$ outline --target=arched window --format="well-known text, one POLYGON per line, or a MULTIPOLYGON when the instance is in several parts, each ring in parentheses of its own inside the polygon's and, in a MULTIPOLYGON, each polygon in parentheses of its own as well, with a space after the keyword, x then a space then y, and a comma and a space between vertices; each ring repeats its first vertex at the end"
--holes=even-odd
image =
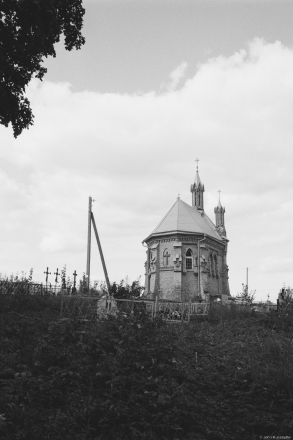
POLYGON ((212 253, 210 253, 209 256, 208 260, 209 268, 209 275, 212 276, 213 272, 213 260, 212 253))
POLYGON ((214 255, 214 273, 216 277, 218 273, 218 268, 217 255, 214 255))
POLYGON ((170 252, 169 254, 168 249, 165 249, 163 253, 163 264, 164 266, 168 266, 169 262, 170 252))
POLYGON ((192 253, 191 249, 188 249, 186 253, 186 270, 188 270, 192 269, 193 264, 192 263, 193 258, 192 257, 192 253))

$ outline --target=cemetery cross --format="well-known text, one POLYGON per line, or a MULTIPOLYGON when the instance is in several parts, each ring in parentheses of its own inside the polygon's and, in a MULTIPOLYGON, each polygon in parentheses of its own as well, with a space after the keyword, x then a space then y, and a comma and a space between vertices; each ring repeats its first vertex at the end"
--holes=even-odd
POLYGON ((48 266, 47 269, 44 273, 46 276, 46 290, 47 290, 48 276, 48 275, 52 273, 49 272, 48 266))

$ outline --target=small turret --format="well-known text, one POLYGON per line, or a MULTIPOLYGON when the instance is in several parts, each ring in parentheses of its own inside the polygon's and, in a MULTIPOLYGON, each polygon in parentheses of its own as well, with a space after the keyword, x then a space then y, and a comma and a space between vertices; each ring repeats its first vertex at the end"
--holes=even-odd
POLYGON ((216 228, 218 233, 222 236, 226 236, 225 223, 224 216, 225 212, 225 208, 223 207, 222 207, 220 199, 220 192, 222 191, 219 191, 219 199, 218 204, 216 208, 214 208, 216 224, 216 228))
POLYGON ((193 184, 191 185, 192 201, 192 206, 199 210, 204 210, 204 199, 203 195, 204 191, 205 191, 204 186, 201 182, 198 171, 198 159, 196 159, 197 165, 195 180, 193 184))

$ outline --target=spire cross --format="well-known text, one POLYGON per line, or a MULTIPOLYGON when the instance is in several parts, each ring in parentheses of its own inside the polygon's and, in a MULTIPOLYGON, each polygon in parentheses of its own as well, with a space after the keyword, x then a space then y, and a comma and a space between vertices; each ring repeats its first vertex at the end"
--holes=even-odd
POLYGON ((58 276, 61 274, 59 273, 58 272, 58 267, 56 273, 53 274, 56 275, 55 282, 57 285, 58 281, 58 276))
POLYGON ((198 158, 194 161, 197 162, 197 172, 198 170, 198 165, 199 159, 198 158))
POLYGON ((219 199, 220 201, 220 196, 221 190, 218 190, 219 195, 219 199))

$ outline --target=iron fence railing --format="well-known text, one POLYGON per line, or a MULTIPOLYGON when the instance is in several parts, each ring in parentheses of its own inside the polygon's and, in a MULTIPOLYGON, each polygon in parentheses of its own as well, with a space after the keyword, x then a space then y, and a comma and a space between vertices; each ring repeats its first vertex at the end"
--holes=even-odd
POLYGON ((62 290, 61 295, 61 307, 60 316, 70 316, 74 315, 80 318, 104 317, 110 315, 121 313, 125 315, 146 313, 152 318, 158 317, 167 322, 189 322, 193 316, 207 316, 210 310, 210 303, 197 303, 160 300, 126 299, 103 298, 75 295, 64 295, 62 290))
MULTIPOLYGON (((12 294, 16 295, 18 294, 39 295, 37 296, 44 295, 50 295, 55 296, 60 294, 62 287, 60 284, 47 284, 26 282, 20 281, 0 280, 0 294, 12 294)), ((70 287, 65 289, 69 295, 72 293, 72 287, 70 287)))
POLYGON ((43 293, 43 289, 42 284, 37 283, 33 283, 23 282, 22 281, 16 282, 5 280, 4 281, 0 281, 0 294, 11 294, 18 295, 16 294, 38 295, 42 295, 43 293))

